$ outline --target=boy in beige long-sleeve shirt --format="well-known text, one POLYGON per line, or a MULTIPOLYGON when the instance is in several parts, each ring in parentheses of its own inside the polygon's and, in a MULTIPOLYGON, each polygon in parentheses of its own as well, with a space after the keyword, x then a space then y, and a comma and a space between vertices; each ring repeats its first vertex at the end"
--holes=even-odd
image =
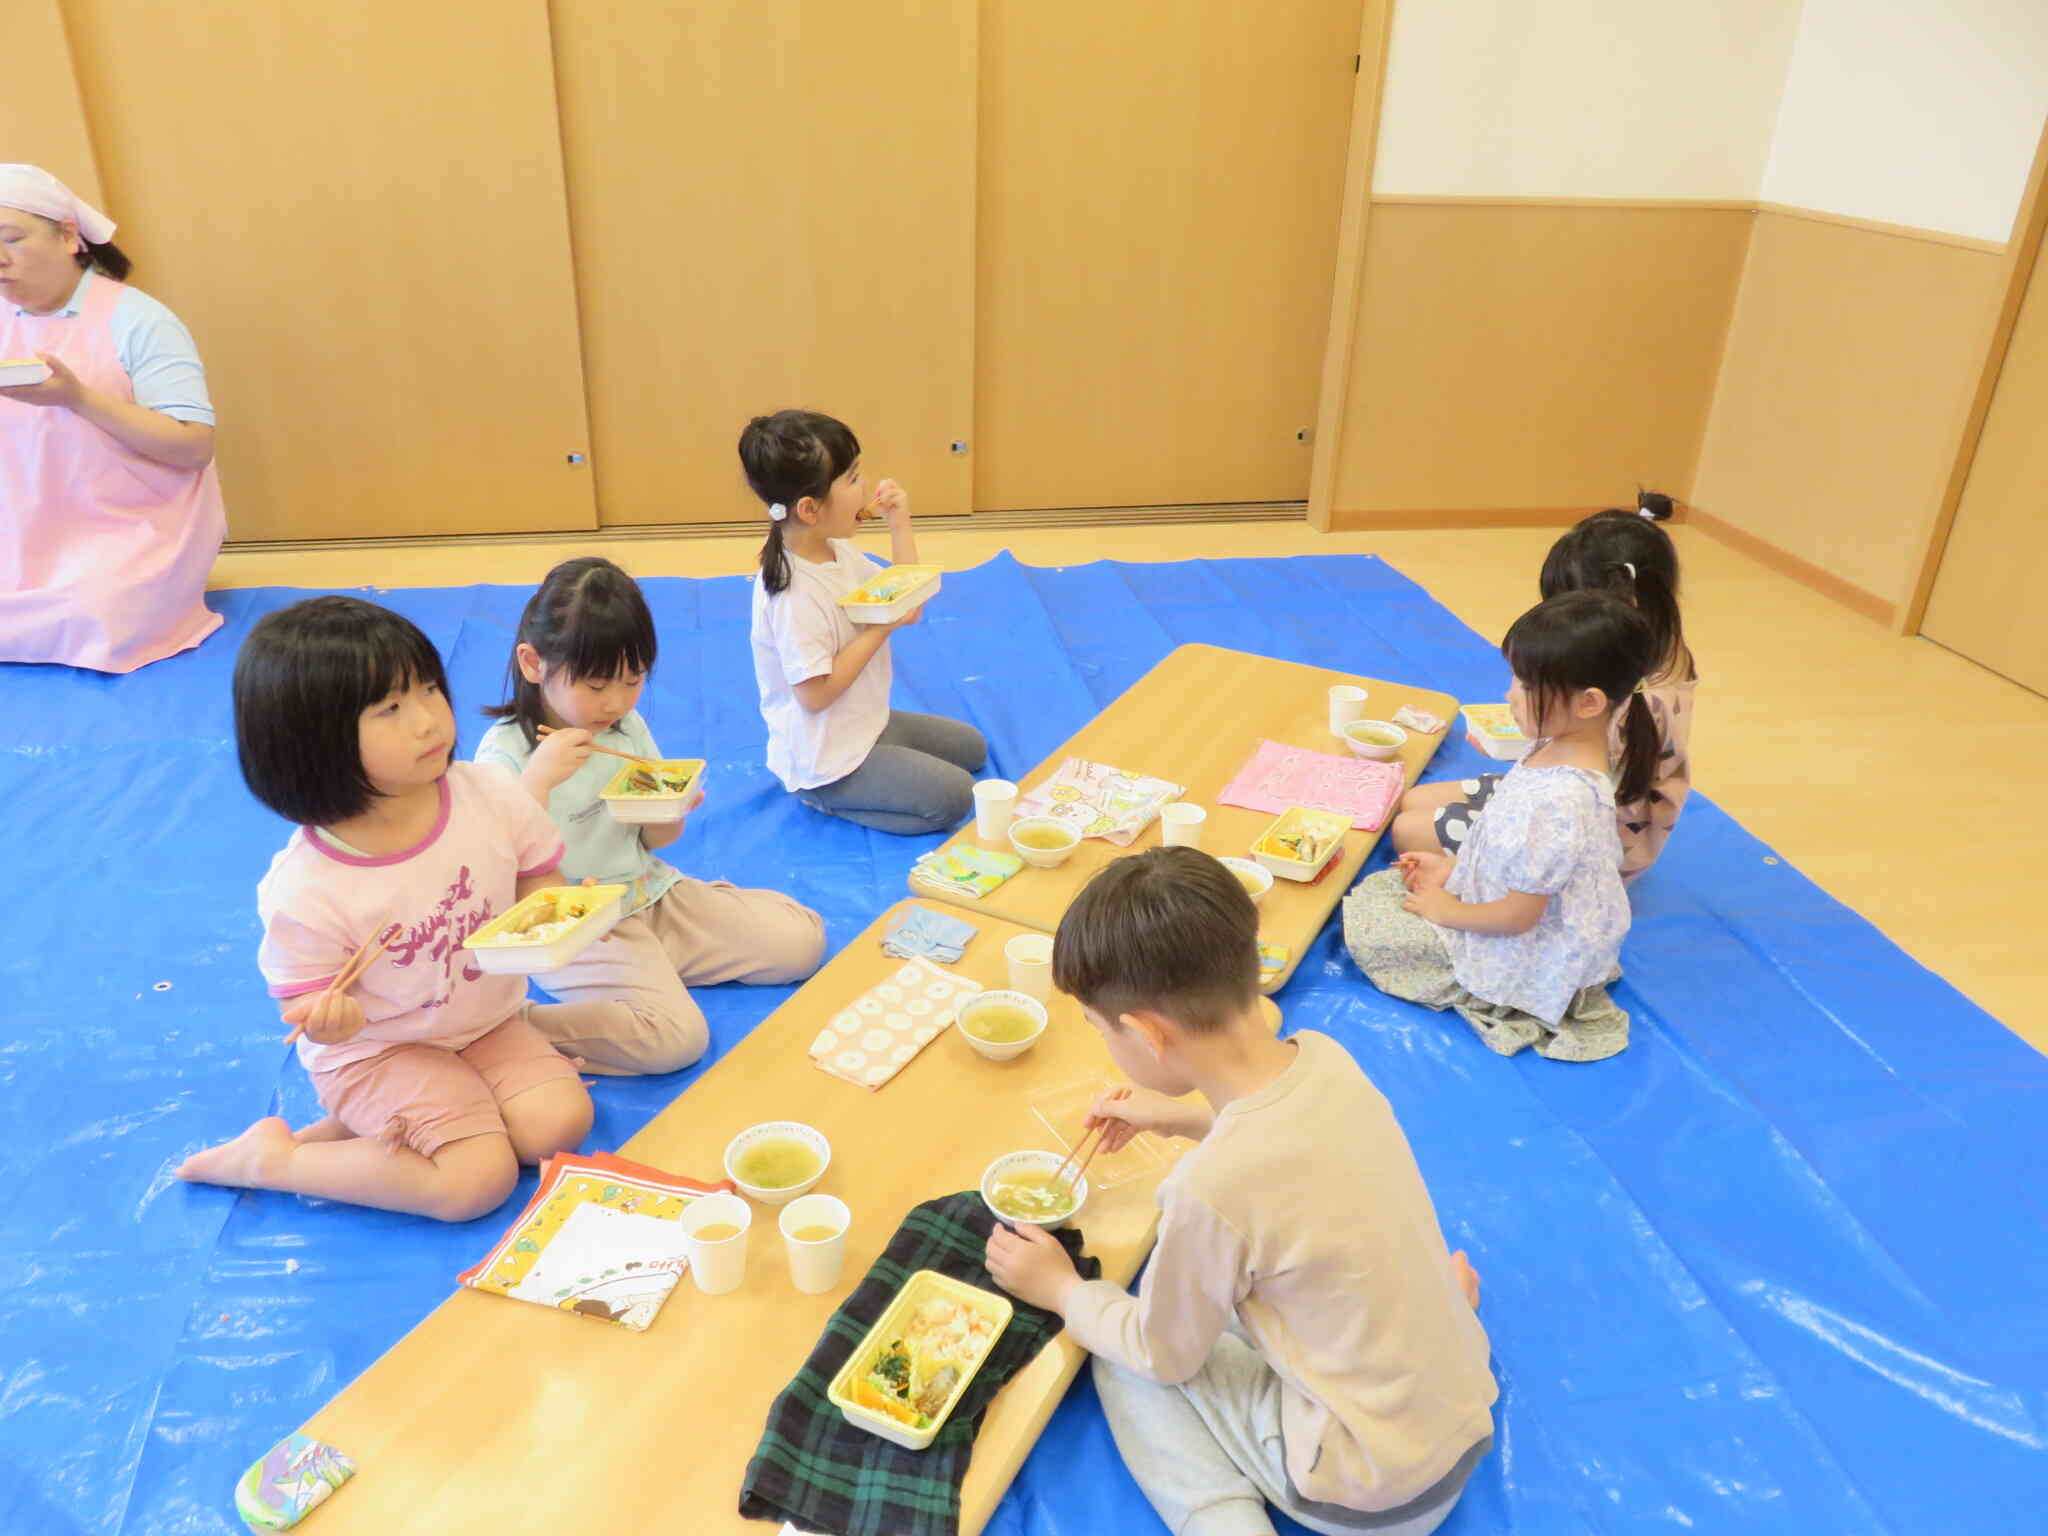
POLYGON ((1095 1380, 1121 1454, 1174 1536, 1271 1536, 1268 1501, 1313 1530, 1423 1536, 1445 1519, 1491 1439, 1490 1407, 1497 1395, 1476 1308, 1477 1280, 1461 1254, 1448 1253, 1419 1170, 1386 1100, 1335 1042, 1311 1031, 1276 1040, 1258 1012, 1255 910, 1237 879, 1208 855, 1175 846, 1116 861, 1095 877, 1063 918, 1054 944, 1054 982, 1078 1000, 1134 1086, 1110 1091, 1091 1114, 1111 1152, 1143 1128, 1199 1141, 1161 1185, 1158 1243, 1136 1298, 1105 1282, 1081 1282, 1060 1246, 1037 1227, 997 1228, 988 1245, 988 1269, 1015 1296, 1062 1313, 1070 1335, 1096 1355, 1095 1380))

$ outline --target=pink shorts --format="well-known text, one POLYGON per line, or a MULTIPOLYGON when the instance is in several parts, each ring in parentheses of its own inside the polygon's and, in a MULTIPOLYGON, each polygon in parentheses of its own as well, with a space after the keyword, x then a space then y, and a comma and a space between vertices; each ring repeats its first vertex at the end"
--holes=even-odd
POLYGON ((406 1146, 430 1158, 447 1143, 482 1134, 507 1133, 501 1106, 519 1094, 546 1083, 579 1077, 576 1070, 521 1011, 458 1052, 430 1044, 400 1044, 376 1055, 310 1074, 320 1105, 359 1137, 378 1139, 391 1146, 406 1146))

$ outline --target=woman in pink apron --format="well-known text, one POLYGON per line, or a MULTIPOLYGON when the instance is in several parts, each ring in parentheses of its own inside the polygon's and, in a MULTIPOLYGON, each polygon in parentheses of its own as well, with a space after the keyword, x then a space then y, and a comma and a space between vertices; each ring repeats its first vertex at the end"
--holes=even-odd
POLYGON ((201 601, 206 579, 224 536, 225 520, 213 458, 213 415, 190 336, 164 306, 122 283, 129 263, 109 242, 114 224, 36 166, 0 164, 0 661, 53 662, 121 674, 195 646, 222 623, 201 601), (45 372, 36 382, 4 382, 45 372))

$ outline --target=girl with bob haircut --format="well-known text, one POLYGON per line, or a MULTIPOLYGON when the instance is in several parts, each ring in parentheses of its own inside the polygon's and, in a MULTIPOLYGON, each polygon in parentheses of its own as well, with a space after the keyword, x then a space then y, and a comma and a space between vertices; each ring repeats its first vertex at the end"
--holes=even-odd
POLYGON ((819 916, 783 894, 687 877, 655 854, 682 836, 688 815, 672 823, 629 825, 614 820, 599 796, 621 764, 596 748, 657 760, 662 752, 637 707, 658 651, 654 621, 636 581, 607 559, 584 556, 555 566, 526 605, 508 667, 508 702, 484 711, 500 720, 479 743, 475 761, 513 775, 562 832, 564 877, 628 886, 621 919, 608 936, 563 969, 535 978, 559 1003, 534 1010, 533 1021, 584 1071, 612 1075, 672 1072, 696 1062, 709 1044, 708 1028, 688 987, 726 982, 780 984, 807 978, 823 958, 824 928, 819 916))
POLYGON ((1603 592, 1573 591, 1548 599, 1515 621, 1501 648, 1515 676, 1508 703, 1534 748, 1507 772, 1456 856, 1437 851, 1405 852, 1394 867, 1365 878, 1344 900, 1344 939, 1361 970, 1383 991, 1438 1009, 1455 1009, 1493 1051, 1511 1055, 1527 1046, 1555 1059, 1589 1061, 1615 1054, 1627 1044, 1628 1016, 1606 995, 1631 918, 1621 878, 1615 802, 1639 799, 1649 786, 1658 748, 1655 725, 1638 689, 1658 660, 1654 628, 1637 609, 1603 592), (1610 761, 1609 741, 1620 737, 1619 761, 1610 761))
MULTIPOLYGON (((1679 573, 1674 543, 1660 524, 1636 512, 1608 508, 1581 521, 1557 540, 1545 559, 1539 582, 1543 599, 1574 591, 1604 592, 1634 607, 1649 624, 1656 662, 1638 694, 1658 737, 1653 769, 1641 794, 1617 798, 1617 828, 1622 850, 1622 875, 1631 882, 1663 852, 1690 790, 1689 744, 1698 674, 1684 635, 1678 603, 1679 573)), ((1397 852, 1443 850, 1455 855, 1504 777, 1490 772, 1471 779, 1418 785, 1404 796, 1391 835, 1397 852)), ((1609 753, 1618 759, 1622 751, 1618 715, 1609 753)))
POLYGON ((296 1193, 460 1222, 491 1212, 512 1191, 520 1167, 577 1145, 590 1130, 593 1106, 576 1072, 529 1019, 523 977, 482 974, 461 945, 470 934, 528 893, 556 882, 562 840, 530 797, 496 771, 450 760, 456 734, 442 661, 429 640, 404 617, 355 598, 328 595, 269 614, 254 627, 237 658, 233 687, 237 748, 245 781, 258 800, 298 825, 257 888, 264 933, 257 961, 328 1119, 295 1135, 279 1117, 262 1118, 233 1140, 190 1156, 177 1171, 185 1180, 296 1193), (384 945, 345 992, 331 987, 357 949, 384 945))
MULTIPOLYGON (((739 440, 739 454, 750 487, 766 506, 770 522, 754 593, 750 635, 762 712, 768 728, 767 766, 806 805, 875 830, 908 836, 948 830, 972 811, 972 777, 986 762, 986 742, 975 728, 951 719, 890 709, 890 634, 919 620, 918 608, 889 625, 855 625, 837 600, 883 569, 851 543, 861 514, 869 505, 856 437, 842 422, 816 412, 787 410, 750 420, 739 440)), ((914 563, 917 557, 907 494, 894 480, 876 486, 872 503, 890 527, 893 563, 914 563)))

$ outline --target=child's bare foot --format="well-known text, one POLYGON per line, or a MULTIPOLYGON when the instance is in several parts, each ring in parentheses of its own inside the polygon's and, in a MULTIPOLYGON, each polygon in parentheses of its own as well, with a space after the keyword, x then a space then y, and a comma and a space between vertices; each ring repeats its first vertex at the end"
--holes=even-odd
POLYGON ((296 1145, 284 1119, 271 1117, 260 1120, 231 1141, 191 1155, 175 1171, 178 1178, 193 1182, 203 1182, 241 1188, 274 1188, 296 1145))
POLYGON ((334 1116, 329 1115, 316 1122, 291 1134, 295 1143, 331 1142, 351 1139, 356 1135, 334 1116))
POLYGON ((1480 1304, 1480 1276, 1472 1266, 1463 1250, 1457 1250, 1451 1256, 1460 1285, 1470 1306, 1476 1311, 1480 1304))

